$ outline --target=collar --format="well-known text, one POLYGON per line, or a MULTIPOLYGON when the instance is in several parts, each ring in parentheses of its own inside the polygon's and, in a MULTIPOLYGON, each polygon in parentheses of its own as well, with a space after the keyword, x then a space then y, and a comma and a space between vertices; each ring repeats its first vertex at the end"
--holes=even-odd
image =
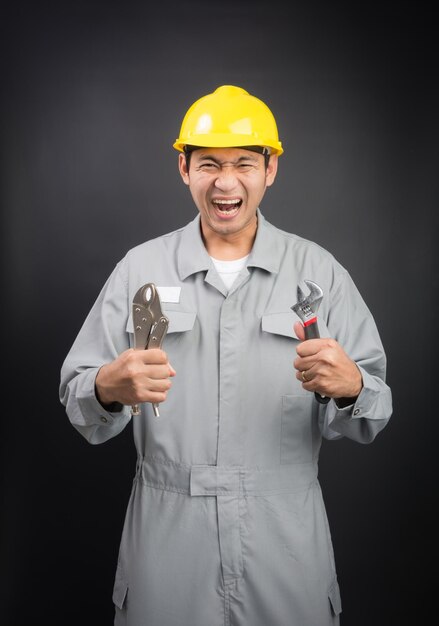
MULTIPOLYGON (((201 271, 208 271, 212 266, 211 261, 201 236, 200 215, 198 215, 183 228, 181 239, 177 255, 178 271, 181 280, 185 280, 188 276, 201 271)), ((278 273, 281 260, 281 249, 276 234, 277 230, 265 220, 259 209, 257 209, 258 225, 255 241, 247 262, 247 267, 258 267, 272 273, 278 273)))
POLYGON ((211 261, 203 242, 201 235, 200 217, 199 212, 194 219, 183 228, 181 239, 177 254, 178 272, 181 280, 185 280, 189 276, 200 271, 209 270, 211 267, 211 261))
POLYGON ((278 273, 280 267, 282 251, 282 246, 279 245, 278 231, 265 219, 258 207, 257 211, 258 223, 258 227, 254 244, 249 256, 247 267, 258 267, 272 273, 278 273))

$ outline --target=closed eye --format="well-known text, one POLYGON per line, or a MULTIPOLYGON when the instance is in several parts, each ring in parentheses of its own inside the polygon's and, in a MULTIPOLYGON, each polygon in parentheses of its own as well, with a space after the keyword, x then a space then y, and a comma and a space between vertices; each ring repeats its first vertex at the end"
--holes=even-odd
POLYGON ((240 162, 236 164, 232 165, 221 165, 212 161, 208 161, 199 164, 196 168, 197 171, 212 172, 220 170, 224 167, 233 167, 236 171, 241 172, 249 172, 257 169, 258 165, 252 162, 240 162))
POLYGON ((197 168, 196 167, 197 171, 213 171, 219 168, 217 164, 213 162, 208 162, 200 164, 197 168))

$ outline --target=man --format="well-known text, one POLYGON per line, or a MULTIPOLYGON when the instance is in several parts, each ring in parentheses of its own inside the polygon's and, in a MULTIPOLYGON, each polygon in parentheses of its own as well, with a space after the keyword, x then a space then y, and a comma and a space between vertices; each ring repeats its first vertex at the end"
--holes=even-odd
POLYGON ((188 110, 174 146, 179 152, 179 170, 199 212, 188 226, 135 247, 119 262, 101 292, 62 367, 60 395, 72 424, 91 443, 101 443, 118 434, 132 419, 138 462, 123 532, 113 594, 117 626, 326 626, 338 624, 341 605, 330 533, 317 476, 318 455, 322 439, 345 436, 359 442, 370 443, 388 421, 392 411, 390 390, 385 383, 385 356, 373 318, 346 270, 323 248, 292 234, 280 231, 264 219, 259 208, 267 188, 274 182, 282 149, 274 117, 265 103, 238 87, 226 85, 196 101, 188 110), (133 350, 132 300, 139 288, 148 283, 156 285, 170 326, 161 349, 133 350), (304 328, 291 308, 296 299, 296 286, 314 280, 324 291, 318 317, 321 338, 304 341, 304 328), (140 414, 132 416, 132 405, 140 405, 140 414), (316 401, 316 393, 330 400, 326 403, 316 401))

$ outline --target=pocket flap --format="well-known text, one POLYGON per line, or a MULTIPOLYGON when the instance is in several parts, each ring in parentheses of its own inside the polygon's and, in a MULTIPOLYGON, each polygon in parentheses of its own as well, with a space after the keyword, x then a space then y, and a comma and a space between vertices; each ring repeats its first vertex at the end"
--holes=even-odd
POLYGON ((294 322, 298 320, 297 315, 292 311, 287 312, 283 312, 264 314, 262 317, 262 329, 263 331, 288 337, 294 339, 298 339, 294 331, 294 322))
POLYGON ((342 611, 341 600, 340 592, 338 582, 335 577, 328 591, 328 595, 333 611, 335 615, 339 615, 342 611))
MULTIPOLYGON (((176 310, 165 310, 164 308, 163 313, 168 317, 169 321, 168 333, 178 332, 182 332, 190 330, 193 328, 196 317, 196 313, 176 310)), ((126 332, 133 334, 134 332, 133 319, 131 313, 126 324, 126 332)))
MULTIPOLYGON (((294 330, 294 323, 300 320, 292 310, 285 312, 270 313, 262 315, 262 329, 263 331, 288 337, 297 340, 298 338, 294 330)), ((321 317, 317 316, 320 337, 329 337, 331 336, 326 324, 321 317)))
POLYGON ((183 332, 188 331, 192 329, 194 325, 196 317, 196 313, 174 310, 163 310, 164 314, 168 317, 169 321, 168 333, 179 332, 183 332))
POLYGON ((114 585, 112 598, 113 602, 119 609, 123 609, 124 604, 126 597, 128 589, 128 585, 125 580, 116 577, 114 585))

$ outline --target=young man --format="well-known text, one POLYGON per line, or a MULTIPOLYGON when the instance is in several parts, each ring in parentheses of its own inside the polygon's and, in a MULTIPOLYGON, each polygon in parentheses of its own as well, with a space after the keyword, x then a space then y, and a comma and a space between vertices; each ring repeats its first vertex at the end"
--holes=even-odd
POLYGON ((259 209, 267 187, 273 184, 282 150, 274 117, 265 103, 238 87, 226 85, 196 101, 187 112, 174 146, 179 152, 179 170, 199 212, 186 227, 135 247, 119 262, 98 297, 62 367, 60 396, 72 424, 92 443, 101 443, 118 434, 132 420, 138 463, 123 532, 113 594, 117 626, 327 626, 338 624, 341 605, 331 539, 317 475, 318 456, 322 438, 348 437, 367 444, 387 423, 392 412, 391 393, 385 382, 385 356, 374 320, 346 270, 321 246, 279 230, 266 221, 259 209), (161 349, 134 350, 132 304, 135 293, 148 282, 156 285, 169 326, 161 349), (304 341, 304 328, 291 308, 296 300, 296 288, 306 280, 316 282, 324 292, 317 318, 321 337, 304 341), (132 414, 132 406, 139 405, 139 415, 132 414), (329 402, 316 402, 323 395, 329 402))

